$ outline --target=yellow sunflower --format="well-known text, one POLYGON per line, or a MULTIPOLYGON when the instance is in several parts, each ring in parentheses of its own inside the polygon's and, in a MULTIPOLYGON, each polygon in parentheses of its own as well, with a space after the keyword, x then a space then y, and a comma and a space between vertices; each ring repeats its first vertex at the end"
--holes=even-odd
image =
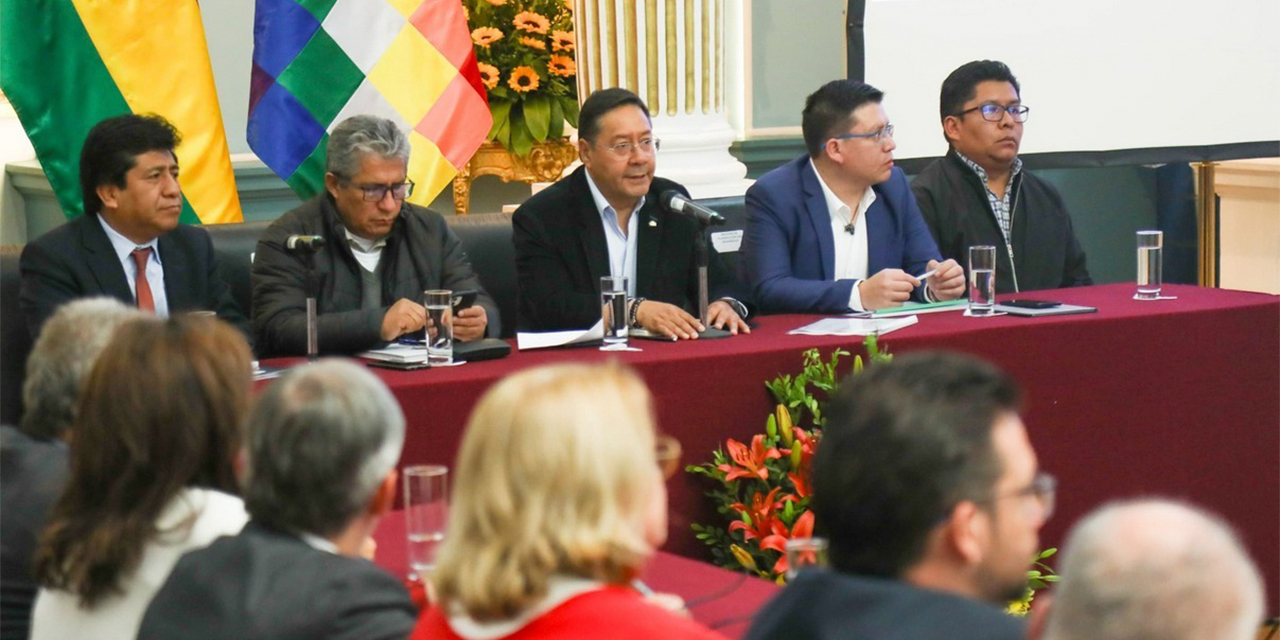
POLYGON ((573 76, 576 72, 576 65, 572 58, 566 56, 551 54, 548 64, 548 70, 551 74, 563 77, 568 77, 573 76))
POLYGON ((489 64, 480 62, 477 66, 481 77, 482 83, 487 89, 494 89, 498 84, 500 77, 499 69, 489 64))
POLYGON ((508 0, 487 0, 491 5, 496 6, 501 6, 506 4, 508 0))
POLYGON ((524 11, 516 15, 513 21, 514 26, 518 29, 533 33, 542 34, 546 34, 550 27, 550 23, 547 18, 537 13, 528 11, 524 11))
POLYGON ((478 46, 486 48, 503 37, 503 33, 499 30, 493 27, 478 27, 471 32, 471 36, 474 43, 478 46))
POLYGON ((525 36, 527 37, 520 37, 519 41, 526 46, 535 49, 545 51, 546 45, 544 42, 538 39, 525 36))
POLYGON ((553 51, 572 51, 575 44, 575 37, 573 32, 569 32, 558 30, 554 30, 551 35, 552 41, 552 47, 553 51))
POLYGON ((526 66, 517 66, 511 73, 508 84, 512 89, 518 92, 525 93, 536 90, 539 86, 539 77, 533 68, 526 66))

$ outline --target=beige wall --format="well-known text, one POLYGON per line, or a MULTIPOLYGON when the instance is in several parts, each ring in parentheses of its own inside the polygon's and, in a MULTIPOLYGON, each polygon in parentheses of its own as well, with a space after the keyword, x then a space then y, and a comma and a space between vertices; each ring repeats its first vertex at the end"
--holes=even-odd
POLYGON ((1215 188, 1220 200, 1219 223, 1219 281, 1220 287, 1280 294, 1280 158, 1245 160, 1217 163, 1215 171, 1215 188))

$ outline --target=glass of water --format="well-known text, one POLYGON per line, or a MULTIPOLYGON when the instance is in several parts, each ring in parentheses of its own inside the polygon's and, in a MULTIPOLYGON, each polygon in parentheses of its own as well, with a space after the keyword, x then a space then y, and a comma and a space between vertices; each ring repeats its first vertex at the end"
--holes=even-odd
POLYGON ((452 308, 452 292, 448 290, 426 290, 424 294, 424 305, 426 309, 428 322, 425 331, 429 366, 452 364, 453 349, 452 308))
POLYGON ((1158 230, 1141 230, 1136 233, 1137 259, 1137 291, 1134 299, 1145 300, 1154 300, 1160 298, 1162 286, 1162 246, 1163 232, 1158 230))
POLYGON ((628 343, 627 308, 627 278, 618 276, 606 276, 601 278, 601 299, 604 334, 602 349, 614 349, 625 347, 628 343))
POLYGON ((786 576, 788 580, 792 579, 802 570, 808 567, 824 568, 828 563, 828 541, 820 537, 802 537, 785 540, 785 553, 787 560, 786 576))
POLYGON ((438 549, 444 538, 448 512, 448 468, 441 465, 418 465, 406 467, 403 472, 404 484, 404 511, 410 566, 414 574, 425 580, 434 568, 438 549))
POLYGON ((996 247, 989 245, 969 246, 969 301, 968 310, 970 316, 988 316, 995 315, 995 287, 996 247))

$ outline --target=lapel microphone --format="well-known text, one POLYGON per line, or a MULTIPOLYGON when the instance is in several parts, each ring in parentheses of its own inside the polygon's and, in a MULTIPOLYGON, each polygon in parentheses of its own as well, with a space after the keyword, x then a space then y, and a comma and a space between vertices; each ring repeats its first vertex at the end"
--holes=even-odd
POLYGON ((844 231, 851 235, 855 235, 855 226, 852 221, 844 226, 844 231))

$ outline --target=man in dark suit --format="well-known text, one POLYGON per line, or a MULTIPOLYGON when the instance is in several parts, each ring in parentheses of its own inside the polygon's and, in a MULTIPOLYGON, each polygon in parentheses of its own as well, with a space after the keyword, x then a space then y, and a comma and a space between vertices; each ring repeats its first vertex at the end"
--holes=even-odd
POLYGON ((365 368, 347 361, 329 360, 294 368, 263 393, 248 421, 248 454, 244 500, 252 520, 239 535, 222 538, 181 558, 143 616, 138 638, 142 640, 174 639, 193 640, 405 640, 412 629, 417 613, 402 583, 361 555, 381 515, 391 507, 396 493, 396 468, 405 436, 404 417, 387 387, 365 368))
POLYGON ((1003 612, 1006 604, 1025 595, 1027 572, 1038 551, 1038 530, 1052 513, 1055 483, 1041 471, 1018 412, 1020 394, 1014 382, 989 363, 956 354, 920 352, 897 357, 890 363, 875 365, 842 384, 824 414, 827 420, 812 472, 813 512, 828 540, 830 569, 803 571, 756 616, 747 640, 806 638, 813 640, 1022 640, 1023 622, 1003 612))
POLYGON ((987 245, 997 246, 996 291, 1002 293, 1093 284, 1087 268, 1085 253, 1075 235, 1072 220, 1059 192, 1050 184, 1024 169, 1018 151, 1029 109, 1021 101, 1019 83, 1005 63, 985 60, 966 63, 951 73, 942 84, 940 104, 942 128, 949 145, 948 153, 925 168, 911 185, 924 218, 943 255, 965 261, 968 246, 987 245))
POLYGON ((829 82, 807 98, 801 124, 808 154, 766 173, 746 193, 747 222, 740 257, 744 277, 762 311, 768 312, 842 313, 899 306, 908 300, 933 301, 957 299, 965 290, 963 269, 953 260, 943 261, 922 219, 903 172, 893 165, 893 128, 881 103, 883 93, 869 85, 848 79, 829 82))
POLYGON ((20 300, 31 336, 38 336, 41 326, 59 305, 76 298, 107 295, 161 316, 187 311, 212 311, 250 336, 248 323, 219 273, 217 260, 208 234, 197 227, 179 224, 182 202, 175 149, 182 138, 170 123, 158 116, 125 115, 106 119, 93 127, 86 138, 80 158, 80 180, 85 214, 47 233, 25 247, 19 263, 22 276, 20 300))
MULTIPOLYGON (((698 282, 694 242, 700 228, 692 219, 659 210, 659 195, 673 189, 688 197, 682 185, 654 176, 659 140, 654 138, 648 109, 636 94, 620 88, 599 90, 587 98, 579 115, 579 152, 583 167, 527 200, 513 215, 513 228, 519 289, 519 328, 528 331, 587 329, 601 320, 600 278, 607 275, 628 277, 628 317, 631 325, 673 338, 692 339, 705 328, 693 314, 698 307, 698 282)), ((709 248, 709 324, 735 333, 750 331, 743 319, 748 313, 735 281, 713 249, 709 248)))

